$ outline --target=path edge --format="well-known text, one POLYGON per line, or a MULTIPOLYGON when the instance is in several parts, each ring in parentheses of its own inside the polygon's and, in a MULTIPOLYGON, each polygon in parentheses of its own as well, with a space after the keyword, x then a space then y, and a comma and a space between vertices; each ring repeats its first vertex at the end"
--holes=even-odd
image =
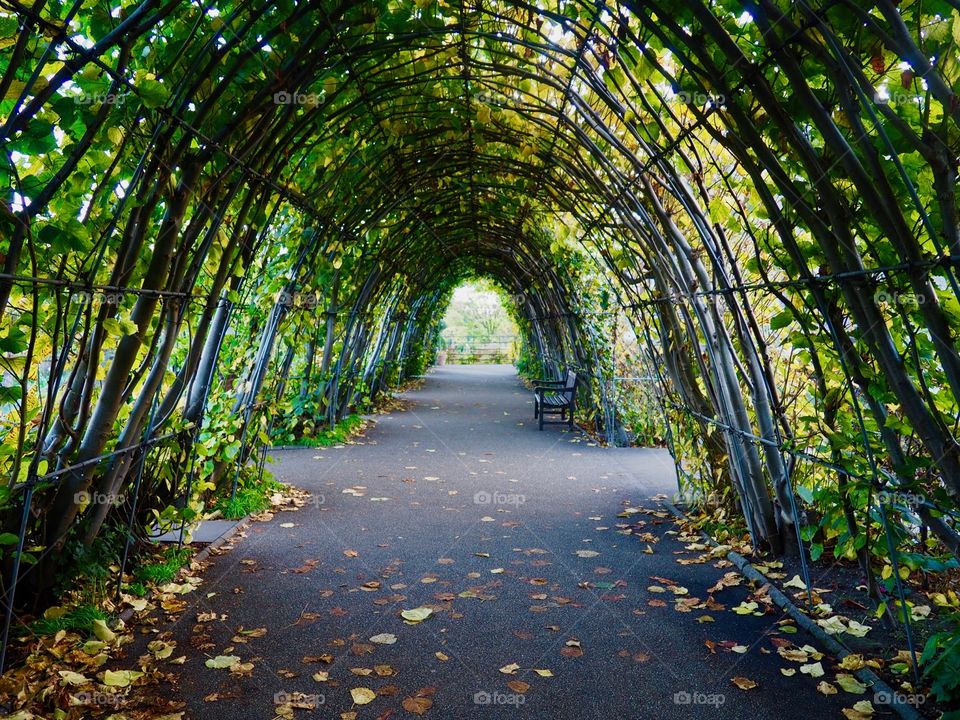
MULTIPOLYGON (((194 555, 184 567, 189 567, 189 565, 195 562, 202 562, 207 560, 211 554, 229 541, 238 533, 251 525, 252 521, 252 515, 247 515, 226 531, 214 540, 206 545, 194 555)), ((123 623, 129 622, 136 612, 132 607, 127 607, 118 616, 123 623)), ((177 572, 178 578, 183 568, 177 572)))
MULTIPOLYGON (((769 595, 777 605, 801 627, 812 635, 831 654, 841 660, 852 653, 850 649, 828 634, 814 622, 784 593, 768 578, 761 574, 750 562, 747 558, 732 550, 727 553, 726 558, 736 566, 742 574, 750 580, 770 586, 769 595)), ((891 699, 887 706, 892 709, 904 720, 924 720, 924 717, 911 706, 896 699, 902 694, 891 687, 873 671, 865 667, 852 673, 859 679, 877 692, 886 692, 891 699)), ((661 499, 660 503, 679 519, 690 521, 689 517, 672 503, 661 499)), ((699 533, 712 547, 719 547, 719 543, 701 529, 699 533)))

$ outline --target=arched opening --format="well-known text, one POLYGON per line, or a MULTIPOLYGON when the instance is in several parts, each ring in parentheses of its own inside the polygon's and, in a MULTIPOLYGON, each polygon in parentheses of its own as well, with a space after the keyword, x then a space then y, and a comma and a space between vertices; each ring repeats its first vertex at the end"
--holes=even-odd
POLYGON ((480 363, 511 364, 518 360, 521 338, 518 327, 505 305, 512 300, 504 297, 505 293, 490 282, 481 280, 469 280, 456 287, 452 294, 441 324, 441 363, 462 364, 480 363))

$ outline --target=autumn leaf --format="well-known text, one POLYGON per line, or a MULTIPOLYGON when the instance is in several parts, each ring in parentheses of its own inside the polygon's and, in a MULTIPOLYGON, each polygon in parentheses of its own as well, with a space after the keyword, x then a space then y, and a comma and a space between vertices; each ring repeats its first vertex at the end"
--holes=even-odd
POLYGON ((756 688, 758 686, 756 682, 745 677, 740 676, 736 676, 730 679, 734 685, 743 690, 748 690, 756 688))
POLYGON ((240 658, 234 655, 226 656, 222 655, 211 659, 206 660, 205 665, 206 667, 214 669, 222 669, 229 668, 240 662, 240 658))
POLYGON ((430 617, 433 613, 432 609, 424 607, 419 607, 408 610, 403 610, 401 613, 401 617, 410 624, 416 624, 422 622, 430 617))
POLYGON ((82 685, 91 681, 85 676, 79 673, 67 670, 62 670, 57 673, 63 678, 64 682, 70 685, 82 685))
POLYGON ((127 687, 133 682, 145 674, 142 672, 127 670, 114 671, 108 670, 104 672, 104 684, 109 686, 118 687, 127 687))
POLYGON ((433 705, 433 700, 427 697, 415 696, 407 696, 401 703, 404 710, 413 714, 420 716, 424 715, 433 705))
POLYGON ((397 640, 396 635, 389 633, 380 633, 369 638, 370 642, 377 644, 388 645, 396 644, 397 640))
POLYGON ((373 701, 376 697, 376 693, 365 687, 352 688, 350 692, 354 703, 357 705, 366 705, 373 701))
POLYGON ((520 694, 524 694, 529 690, 530 686, 528 683, 518 680, 514 680, 507 682, 507 686, 516 693, 520 694))
POLYGON ((506 665, 499 668, 499 672, 506 674, 513 674, 520 669, 519 665, 515 663, 510 664, 506 665))
POLYGON ((863 694, 866 690, 866 685, 861 683, 852 675, 844 673, 838 673, 836 676, 835 681, 845 692, 853 694, 863 694))

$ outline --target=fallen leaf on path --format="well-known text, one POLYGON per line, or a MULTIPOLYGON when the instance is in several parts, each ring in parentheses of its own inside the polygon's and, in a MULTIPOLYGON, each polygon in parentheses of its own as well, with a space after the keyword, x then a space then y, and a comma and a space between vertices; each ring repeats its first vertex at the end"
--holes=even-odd
POLYGON ((867 686, 861 683, 852 675, 844 673, 837 673, 835 681, 845 692, 853 694, 863 694, 867 686))
POLYGON ((414 696, 407 696, 402 702, 402 706, 406 711, 419 716, 423 715, 432 707, 433 703, 432 699, 426 697, 414 696))
POLYGON ((743 690, 748 690, 753 689, 757 687, 757 683, 754 681, 748 678, 740 676, 736 676, 731 678, 731 682, 739 688, 743 690))
POLYGON ((220 669, 229 668, 240 662, 240 657, 232 655, 228 656, 221 655, 214 658, 206 660, 205 665, 206 667, 214 669, 220 669))
POLYGON ((513 674, 521 668, 517 663, 512 663, 499 668, 499 672, 506 674, 513 674))
POLYGON ((376 697, 376 693, 365 687, 360 687, 351 689, 351 695, 354 703, 358 705, 366 705, 373 701, 376 697))
POLYGON ((369 638, 370 642, 377 644, 390 645, 394 644, 398 641, 396 635, 389 633, 380 633, 369 638))
POLYGON ((784 584, 784 587, 795 588, 802 590, 806 590, 807 588, 806 584, 800 579, 799 575, 795 574, 793 578, 784 584))
POLYGON ((424 607, 420 607, 402 611, 401 616, 407 623, 416 624, 422 622, 430 617, 433 613, 432 609, 424 607))

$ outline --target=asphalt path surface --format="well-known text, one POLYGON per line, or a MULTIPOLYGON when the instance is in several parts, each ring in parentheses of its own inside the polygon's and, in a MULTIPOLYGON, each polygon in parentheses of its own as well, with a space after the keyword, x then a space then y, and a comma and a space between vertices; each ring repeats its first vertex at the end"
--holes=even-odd
POLYGON ((556 425, 537 431, 530 396, 510 366, 448 366, 432 369, 422 387, 405 395, 407 407, 379 417, 357 445, 277 450, 271 470, 277 478, 311 492, 313 500, 304 509, 251 525, 230 551, 215 557, 180 620, 154 629, 171 632, 187 662, 170 670, 180 676, 169 692, 185 700, 192 718, 273 718, 291 695, 317 708, 292 710, 297 718, 413 718, 410 709, 438 719, 730 718, 771 719, 842 717, 840 709, 871 695, 822 695, 816 687, 835 670, 829 657, 821 660, 828 676, 816 679, 777 654, 777 644, 816 645, 809 636, 783 633, 779 611, 743 615, 732 612, 751 592, 745 584, 707 592, 730 568, 710 562, 681 565, 676 560, 701 555, 660 510, 655 496, 677 491, 672 461, 663 449, 600 448, 581 432, 556 425), (205 666, 208 658, 231 653, 254 667, 245 675, 205 666), (400 611, 429 606, 433 616, 417 624, 405 623, 400 611), (691 597, 717 604, 684 612, 675 608, 691 597), (377 694, 368 704, 356 704, 351 691, 363 687, 377 694), (196 614, 212 612, 219 619, 197 624, 196 614), (377 635, 394 635, 393 645, 369 641, 377 635), (741 678, 757 686, 741 690, 730 679, 741 678), (651 510, 618 517, 628 506, 651 510))

